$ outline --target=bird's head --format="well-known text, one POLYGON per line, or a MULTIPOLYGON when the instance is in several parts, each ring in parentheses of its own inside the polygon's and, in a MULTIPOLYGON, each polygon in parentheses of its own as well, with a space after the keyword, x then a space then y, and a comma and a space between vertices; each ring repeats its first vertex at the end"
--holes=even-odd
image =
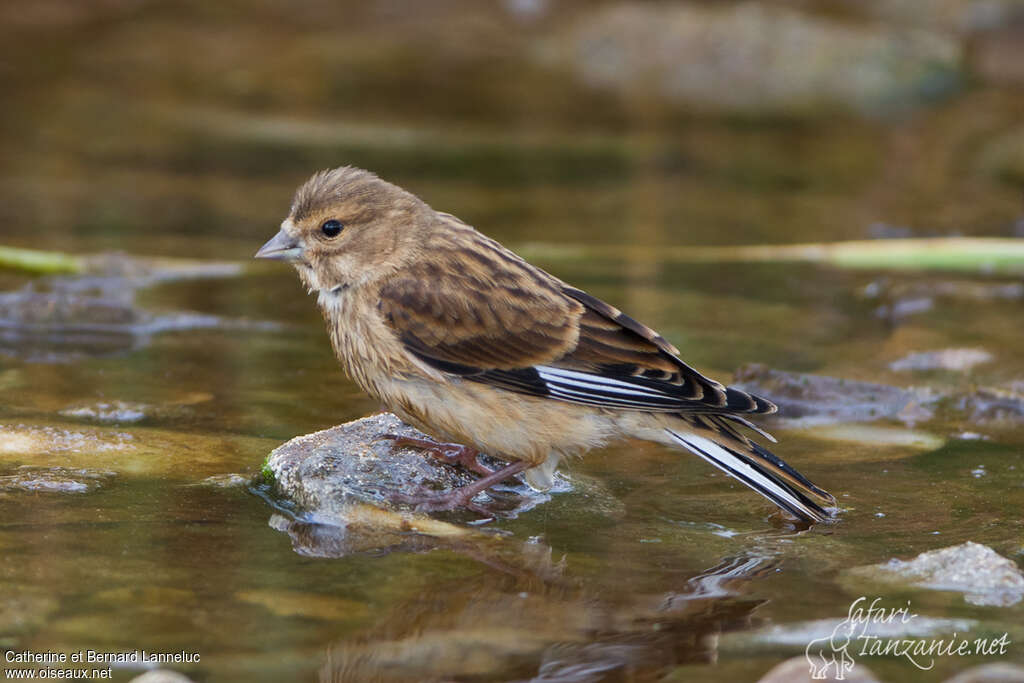
POLYGON ((321 292, 336 291, 385 276, 416 255, 419 232, 433 212, 415 196, 367 171, 352 167, 342 167, 316 173, 296 191, 289 214, 276 235, 260 248, 254 257, 287 261, 295 266, 308 290, 321 292))

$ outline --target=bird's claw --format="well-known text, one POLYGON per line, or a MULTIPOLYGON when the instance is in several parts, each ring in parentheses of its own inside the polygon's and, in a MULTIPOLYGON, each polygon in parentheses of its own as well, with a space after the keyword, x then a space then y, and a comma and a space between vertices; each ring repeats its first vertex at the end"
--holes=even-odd
POLYGON ((477 459, 478 452, 473 448, 459 444, 438 442, 428 438, 419 438, 388 433, 380 435, 379 440, 391 440, 394 448, 409 447, 419 449, 431 456, 450 465, 460 465, 464 468, 482 476, 486 476, 494 473, 494 471, 480 463, 477 459))
POLYGON ((391 502, 411 505, 416 512, 424 512, 448 511, 463 508, 484 516, 488 518, 493 518, 493 514, 482 506, 474 502, 458 489, 443 494, 430 493, 422 487, 412 494, 396 493, 391 496, 391 502))

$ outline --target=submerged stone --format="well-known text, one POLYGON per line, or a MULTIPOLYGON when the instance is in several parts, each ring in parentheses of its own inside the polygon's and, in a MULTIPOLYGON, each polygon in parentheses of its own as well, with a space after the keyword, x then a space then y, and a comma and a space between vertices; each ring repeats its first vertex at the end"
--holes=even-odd
POLYGON ((242 458, 257 458, 274 442, 268 439, 239 435, 198 433, 134 426, 130 428, 34 420, 0 420, 0 465, 30 465, 40 468, 58 467, 91 470, 96 468, 121 474, 151 475, 193 481, 212 475, 224 473, 225 454, 242 454, 242 458))
MULTIPOLYGON (((951 279, 945 276, 941 279, 928 278, 917 274, 913 280, 894 280, 889 277, 884 277, 868 284, 862 291, 864 297, 870 299, 879 299, 892 303, 883 305, 899 306, 901 301, 911 301, 917 299, 938 297, 955 301, 978 302, 1005 301, 1018 301, 1024 298, 1024 283, 1014 281, 1010 282, 963 279, 951 279)), ((912 236, 908 234, 902 237, 912 236)))
POLYGON ((152 313, 137 305, 135 294, 139 289, 163 282, 185 279, 237 276, 243 272, 239 264, 217 262, 185 261, 137 258, 121 254, 107 254, 86 258, 86 274, 51 277, 33 281, 16 291, 0 293, 0 352, 38 362, 59 362, 126 352, 146 345, 152 335, 168 331, 219 327, 273 329, 279 327, 273 323, 225 320, 218 316, 191 312, 152 313))
POLYGON ((893 559, 885 563, 850 569, 847 573, 849 577, 889 583, 902 583, 915 587, 964 593, 965 601, 971 604, 987 606, 1012 606, 1024 600, 1024 573, 1013 561, 1003 557, 987 546, 969 541, 962 544, 923 553, 910 560, 893 559))
POLYGON ((224 474, 212 475, 199 481, 198 485, 225 489, 242 487, 247 486, 252 483, 252 477, 247 476, 237 473, 226 473, 224 474))
POLYGON ((743 390, 766 396, 780 407, 777 417, 793 427, 812 426, 837 423, 874 421, 879 419, 907 417, 907 422, 927 421, 935 414, 931 406, 942 397, 926 389, 905 389, 888 385, 850 380, 826 376, 777 370, 758 364, 747 364, 736 371, 733 384, 743 390))
POLYGON ((167 669, 156 669, 145 673, 132 679, 129 683, 193 683, 192 679, 178 672, 167 669))
POLYGON ((1024 392, 1015 384, 1008 388, 980 388, 968 394, 956 398, 955 407, 964 412, 973 423, 1016 422, 1024 419, 1024 392))
POLYGON ((87 469, 76 469, 61 467, 44 467, 22 466, 15 469, 13 473, 0 476, 0 492, 19 491, 62 493, 83 493, 99 487, 108 479, 116 476, 115 472, 87 469))
POLYGON ((194 406, 214 400, 213 394, 205 392, 188 392, 156 404, 119 400, 103 401, 72 404, 58 411, 59 415, 80 420, 104 424, 133 423, 155 418, 180 418, 194 413, 194 406))
MULTIPOLYGON (((1012 426, 1024 419, 1024 382, 1012 382, 1002 387, 980 387, 965 393, 950 394, 928 387, 905 388, 820 375, 777 370, 758 364, 747 364, 736 371, 733 384, 743 390, 764 396, 779 405, 779 413, 764 418, 770 429, 772 421, 785 428, 814 428, 813 434, 825 438, 935 448, 944 440, 927 432, 859 426, 855 429, 845 423, 864 423, 879 420, 896 420, 909 427, 943 418, 954 418, 961 424, 993 427, 1012 426)), ((895 370, 918 369, 942 369, 966 371, 975 364, 992 359, 988 353, 979 349, 948 349, 943 351, 911 354, 890 366, 895 370)), ((980 433, 973 438, 986 438, 980 433)))
POLYGON ((993 355, 983 349, 965 348, 952 348, 935 351, 921 352, 914 352, 889 364, 890 369, 897 371, 914 371, 945 370, 961 372, 965 372, 977 365, 993 361, 993 355))
MULTIPOLYGON (((968 633, 979 625, 976 620, 930 617, 916 614, 907 619, 853 621, 847 616, 772 625, 753 630, 724 634, 720 647, 723 652, 753 651, 773 651, 780 648, 804 649, 813 641, 827 641, 837 633, 852 637, 864 637, 884 639, 922 638, 954 633, 968 633)), ((883 607, 890 609, 904 607, 906 603, 884 602, 883 607)), ((865 611, 870 604, 868 600, 862 605, 865 611)))
POLYGON ((111 401, 71 407, 59 411, 59 415, 104 423, 137 422, 145 419, 152 407, 146 404, 117 401, 111 401))

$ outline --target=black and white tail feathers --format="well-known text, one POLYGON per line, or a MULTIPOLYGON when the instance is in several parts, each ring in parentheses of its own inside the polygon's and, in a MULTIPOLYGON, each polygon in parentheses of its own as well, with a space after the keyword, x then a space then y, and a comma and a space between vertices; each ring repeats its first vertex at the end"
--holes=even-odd
POLYGON ((665 429, 672 440, 751 488, 791 514, 808 522, 819 522, 831 517, 825 506, 833 506, 836 502, 831 495, 816 486, 789 465, 763 447, 747 439, 726 434, 720 435, 709 429, 700 429, 701 434, 681 427, 665 429))

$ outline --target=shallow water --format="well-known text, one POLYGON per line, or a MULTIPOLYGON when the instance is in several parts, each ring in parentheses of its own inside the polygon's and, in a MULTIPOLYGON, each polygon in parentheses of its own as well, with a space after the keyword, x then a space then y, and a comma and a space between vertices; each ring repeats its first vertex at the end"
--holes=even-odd
MULTIPOLYGON (((4 616, 4 646, 18 649, 199 651, 201 664, 180 667, 198 680, 312 678, 325 668, 402 667, 421 660, 424 671, 487 680, 535 676, 541 661, 579 660, 646 679, 664 674, 721 680, 752 679, 798 647, 731 645, 724 635, 769 625, 843 616, 859 591, 882 596, 894 606, 910 598, 918 615, 976 619, 990 629, 1021 622, 1024 607, 973 607, 950 594, 843 585, 841 570, 973 539, 1016 559, 1021 554, 1021 425, 988 429, 988 440, 960 440, 961 425, 933 419, 925 429, 945 444, 935 448, 823 440, 814 429, 778 432, 778 452, 837 497, 843 510, 837 522, 796 533, 762 501, 690 457, 651 445, 630 443, 595 452, 569 469, 582 486, 497 527, 510 533, 493 558, 477 548, 452 547, 318 559, 295 553, 287 536, 267 525, 275 511, 244 485, 226 488, 201 483, 209 475, 232 473, 254 476, 267 453, 282 440, 361 416, 375 408, 337 370, 315 312, 290 273, 284 267, 238 278, 161 285, 144 295, 147 306, 283 322, 280 331, 199 330, 162 334, 140 351, 55 365, 4 358, 5 400, 0 419, 8 434, 4 474, 23 464, 116 471, 84 494, 11 489, 0 496, 2 580, 16 599, 4 616), (139 405, 143 420, 105 425, 59 415, 65 408, 113 400, 139 405), (736 557, 745 567, 706 596, 693 597, 696 576, 736 557), (40 438, 19 450, 10 434, 40 438)), ((662 329, 698 366, 725 376, 732 359, 755 358, 774 366, 890 381, 884 362, 903 355, 895 333, 847 300, 869 278, 787 266, 654 272, 635 279, 611 275, 625 264, 557 263, 550 268, 662 329), (721 289, 712 274, 732 283, 742 273, 751 285, 749 297, 736 284, 721 289), (775 280, 789 284, 771 292, 765 285, 775 280)), ((1021 370, 998 342, 999 323, 1013 303, 921 315, 913 327, 948 346, 980 343, 973 329, 990 328, 982 343, 1014 373, 1021 370)), ((937 681, 968 662, 940 660, 927 676, 902 660, 872 659, 873 670, 937 681)), ((1003 370, 980 366, 971 378, 942 375, 935 384, 998 383, 1003 370)))
MULTIPOLYGON (((296 551, 263 487, 204 479, 235 473, 252 480, 270 450, 289 438, 364 416, 378 408, 340 373, 313 302, 284 265, 254 264, 238 277, 168 281, 137 291, 134 304, 155 315, 188 312, 217 317, 219 323, 132 337, 122 345, 65 344, 82 352, 41 362, 21 345, 0 356, 0 644, 8 650, 199 652, 199 663, 172 666, 198 681, 363 680, 382 672, 396 680, 521 680, 574 667, 576 680, 754 680, 807 645, 744 639, 766 627, 845 617, 852 601, 864 594, 925 617, 977 620, 976 633, 1009 633, 1014 643, 1004 657, 940 657, 928 672, 894 656, 857 659, 884 679, 938 681, 975 663, 1024 662, 1024 605, 980 608, 953 593, 858 584, 843 570, 968 541, 986 544, 1020 564, 1024 558, 1024 421, 974 421, 948 402, 916 425, 889 415, 871 423, 890 432, 779 424, 777 453, 839 499, 837 522, 797 531, 761 499, 688 455, 645 443, 616 444, 569 465, 575 489, 494 528, 507 534, 480 545, 426 542, 327 560, 296 551), (67 469, 84 490, 56 491, 29 484, 24 466, 67 469), (930 439, 903 439, 911 425, 930 439)), ((912 234, 1009 234, 1019 213, 1019 185, 971 171, 975 151, 1014 120, 1019 98, 982 88, 903 120, 735 120, 686 115, 569 91, 527 69, 509 87, 535 87, 552 97, 543 120, 515 118, 473 73, 462 87, 482 100, 458 109, 443 89, 415 110, 395 113, 405 81, 369 84, 361 75, 334 76, 331 93, 311 89, 296 111, 281 105, 303 88, 289 79, 283 92, 221 89, 225 81, 265 82, 276 67, 258 62, 228 76, 205 74, 192 53, 164 65, 187 19, 141 8, 135 22, 116 17, 51 30, 69 40, 32 74, 5 75, 23 96, 4 112, 2 243, 88 253, 119 249, 134 254, 243 261, 274 233, 296 184, 316 168, 344 163, 364 164, 512 246, 523 246, 537 263, 661 331, 696 368, 725 381, 744 363, 963 395, 983 386, 1022 393, 1021 296, 987 296, 987 285, 1015 285, 1012 277, 848 271, 804 264, 685 264, 652 256, 663 245, 776 243, 870 237, 875 223, 910 227, 912 234), (980 347, 993 358, 966 370, 898 371, 889 365, 915 351, 980 347), (648 246, 648 255, 574 259, 570 247, 583 244, 648 246), (332 101, 352 102, 352 92, 377 92, 377 103, 355 103, 341 122, 332 101), (908 314, 879 313, 880 306, 928 299, 908 314), (136 68, 108 81, 111 63, 136 68)), ((221 58, 238 68, 273 32, 265 9, 221 58)), ((327 36, 296 32, 283 60, 318 54, 327 36)), ((220 19, 195 10, 212 55, 220 19)), ((0 290, 15 291, 31 276, 0 270, 0 290)), ((6 47, 16 64, 33 50, 27 37, 6 47)), ((129 680, 139 669, 116 666, 114 680, 129 680)))

